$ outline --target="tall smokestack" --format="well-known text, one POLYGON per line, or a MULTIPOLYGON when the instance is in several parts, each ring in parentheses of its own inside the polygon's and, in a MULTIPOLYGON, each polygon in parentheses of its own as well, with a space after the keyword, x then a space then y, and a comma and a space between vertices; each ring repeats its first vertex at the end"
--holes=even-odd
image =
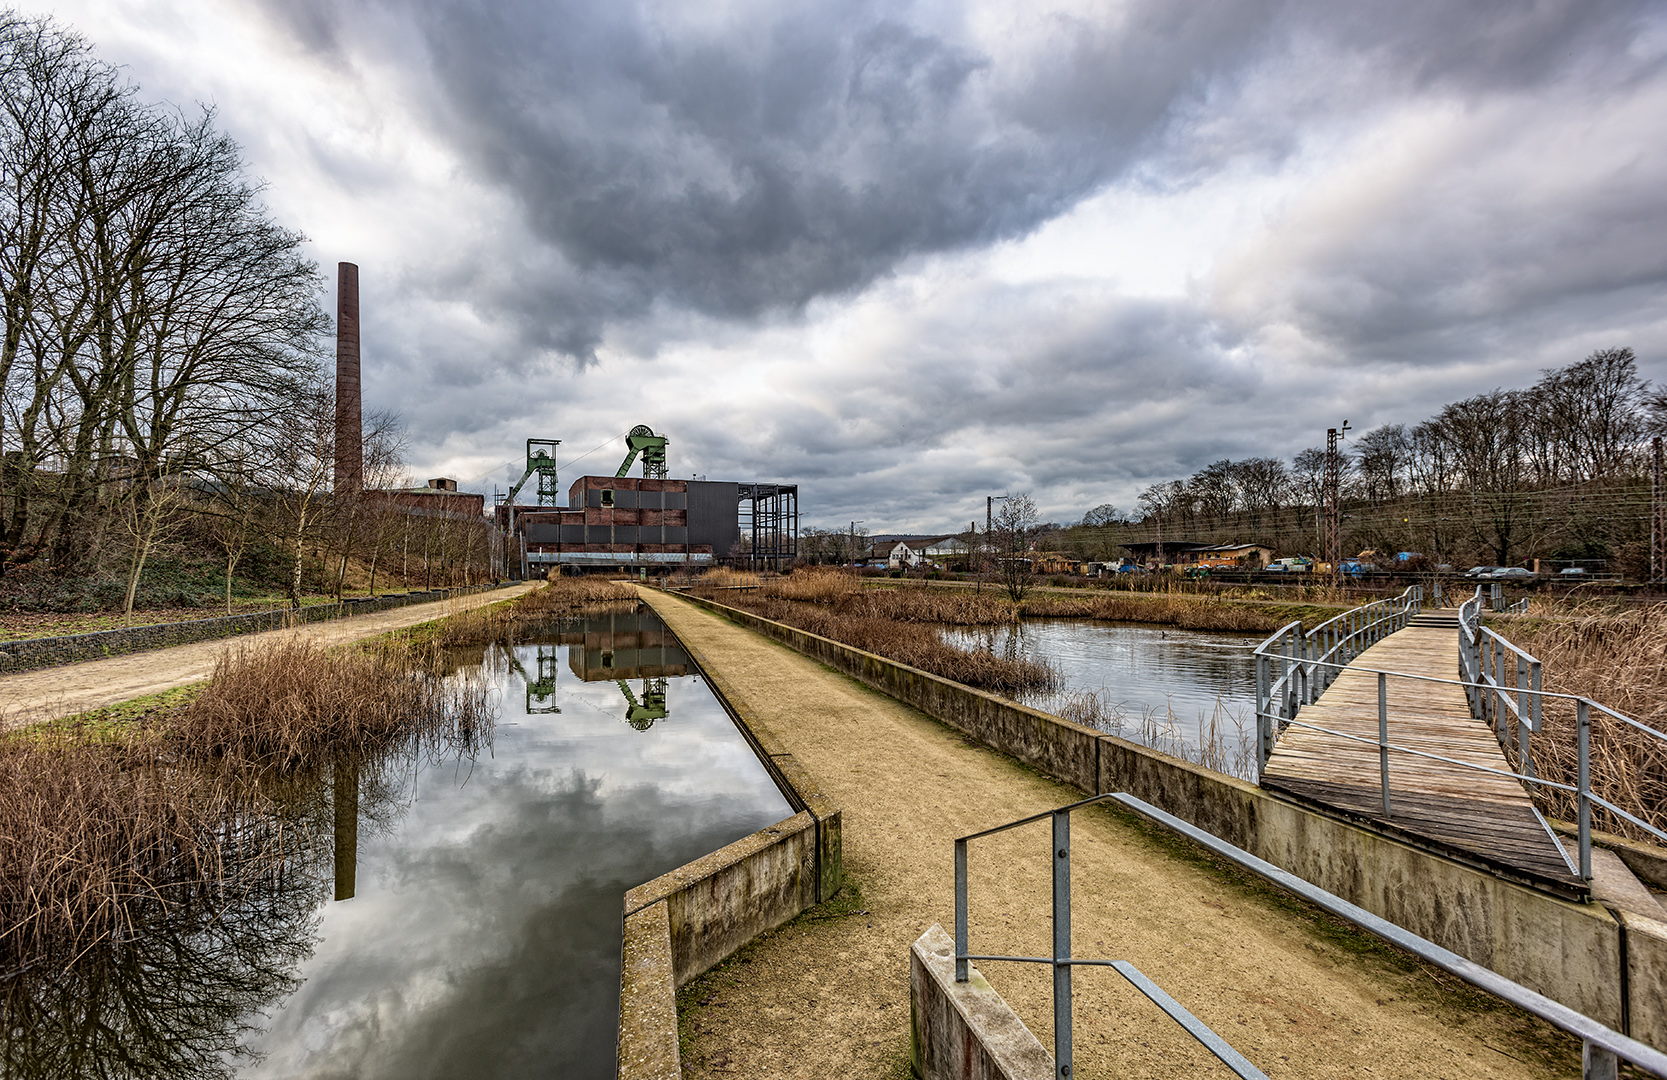
POLYGON ((363 483, 359 287, 358 266, 353 263, 341 261, 338 265, 334 489, 339 492, 361 490, 363 483))

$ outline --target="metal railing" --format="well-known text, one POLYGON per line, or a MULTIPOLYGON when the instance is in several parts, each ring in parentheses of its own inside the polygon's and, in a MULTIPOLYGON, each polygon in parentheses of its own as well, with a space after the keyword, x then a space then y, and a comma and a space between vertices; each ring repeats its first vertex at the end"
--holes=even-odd
POLYGON ((1365 649, 1408 625, 1422 607, 1422 586, 1413 585, 1398 596, 1351 609, 1306 632, 1299 621, 1293 621, 1256 647, 1258 768, 1264 768, 1282 729, 1293 719, 1302 705, 1313 703, 1333 682, 1337 673, 1365 649))
MULTIPOLYGON (((1667 1077, 1667 1054, 1615 1031, 1593 1019, 1421 937, 1124 792, 1099 797, 1112 800, 1143 817, 1172 830, 1295 895, 1544 1020, 1583 1041, 1583 1077, 1587 1080, 1614 1080, 1621 1059, 1657 1076, 1667 1077)), ((957 950, 964 949, 959 936, 957 950)))
POLYGON ((1243 1080, 1267 1080, 1266 1076, 1218 1035, 1128 961, 1073 958, 1071 954, 1070 814, 1077 809, 1111 799, 1128 800, 1124 795, 1104 794, 955 839, 955 981, 962 984, 969 980, 969 961, 994 961, 1049 964, 1053 969, 1054 1035, 1054 1075, 1057 1080, 1070 1080, 1073 1074, 1072 967, 1079 966, 1111 967, 1185 1030, 1192 1037, 1243 1080), (969 950, 967 843, 1044 819, 1052 819, 1052 957, 971 954, 969 950))
MULTIPOLYGON (((1565 791, 1576 798, 1578 864, 1572 860, 1537 808, 1532 811, 1570 871, 1584 881, 1591 881, 1591 817, 1594 804, 1667 843, 1667 833, 1591 790, 1591 718, 1593 709, 1646 736, 1667 743, 1667 735, 1583 696, 1542 690, 1540 662, 1481 624, 1482 587, 1460 610, 1459 658, 1461 678, 1457 679, 1348 665, 1346 636, 1336 657, 1327 658, 1310 644, 1318 629, 1303 640, 1299 623, 1281 630, 1258 647, 1258 723, 1264 749, 1258 765, 1265 767, 1278 731, 1293 726, 1376 747, 1379 759, 1381 809, 1385 820, 1392 817, 1390 753, 1444 763, 1483 774, 1512 778, 1533 789, 1565 791), (1389 742, 1390 678, 1408 682, 1462 686, 1473 716, 1491 726, 1508 760, 1514 748, 1521 770, 1499 769, 1389 742), (1378 738, 1374 740, 1304 722, 1296 717, 1300 707, 1319 698, 1314 686, 1327 686, 1344 669, 1377 677, 1378 738), (1576 782, 1569 784, 1537 776, 1533 762, 1533 736, 1542 730, 1543 699, 1570 700, 1576 711, 1576 782)), ((1393 615, 1383 614, 1376 619, 1380 626, 1393 625, 1393 615)), ((1406 709, 1415 714, 1416 703, 1406 709)))

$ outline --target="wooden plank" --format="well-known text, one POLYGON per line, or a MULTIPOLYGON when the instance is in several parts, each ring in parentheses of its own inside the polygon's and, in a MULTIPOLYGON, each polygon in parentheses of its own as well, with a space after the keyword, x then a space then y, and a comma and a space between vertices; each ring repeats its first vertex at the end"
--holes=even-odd
MULTIPOLYGON (((1421 837, 1560 886, 1583 889, 1534 813, 1527 792, 1517 779, 1392 750, 1389 758, 1391 817, 1382 816, 1377 674, 1352 668, 1340 672, 1318 701, 1299 710, 1297 721, 1367 741, 1356 741, 1292 724, 1282 733, 1262 775, 1262 784, 1374 821, 1398 833, 1421 837)), ((1483 768, 1511 771, 1492 728, 1472 717, 1462 687, 1389 675, 1385 680, 1389 743, 1483 768)), ((1457 677, 1457 619, 1422 615, 1418 621, 1359 654, 1354 665, 1448 679, 1457 677)))

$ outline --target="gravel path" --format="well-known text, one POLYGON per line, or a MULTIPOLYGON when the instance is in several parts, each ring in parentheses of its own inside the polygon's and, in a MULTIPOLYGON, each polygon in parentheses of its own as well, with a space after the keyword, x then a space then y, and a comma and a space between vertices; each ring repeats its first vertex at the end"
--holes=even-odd
POLYGON ((269 631, 8 675, 0 677, 0 730, 106 707, 208 678, 217 659, 232 644, 257 644, 294 635, 329 645, 358 640, 426 622, 451 613, 516 597, 535 587, 536 583, 527 584, 376 613, 307 624, 297 628, 269 631))
MULTIPOLYGON (((846 879, 862 891, 860 906, 833 901, 761 939, 687 989, 680 999, 686 1077, 905 1077, 909 1035, 908 946, 932 923, 953 926, 952 838, 1075 800, 1082 796, 813 661, 673 597, 643 591, 678 636, 710 659, 740 707, 763 718, 841 806, 846 879)), ((1073 819, 1074 945, 1079 956, 1130 960, 1273 1077, 1519 1077, 1579 1074, 1579 1046, 1542 1024, 1346 929, 1112 811, 1093 809, 1073 819)), ((1230 1076, 1115 974, 1090 969, 1076 976, 1077 1077, 1230 1076)), ((974 844, 970 861, 972 947, 977 952, 1038 955, 1048 951, 1048 826, 1040 824, 974 844)), ((1050 974, 1042 965, 987 964, 984 972, 1046 1046, 1051 1047, 1050 974)))

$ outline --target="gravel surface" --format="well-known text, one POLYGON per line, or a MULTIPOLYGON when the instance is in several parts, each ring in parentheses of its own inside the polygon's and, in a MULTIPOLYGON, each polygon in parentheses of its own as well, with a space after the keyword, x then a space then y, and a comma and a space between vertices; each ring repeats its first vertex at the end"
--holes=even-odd
POLYGON ((299 627, 202 642, 21 673, 0 677, 0 730, 106 707, 208 678, 218 657, 231 646, 264 642, 292 635, 328 644, 358 640, 429 621, 450 613, 517 597, 536 586, 529 584, 361 616, 353 616, 299 627))

